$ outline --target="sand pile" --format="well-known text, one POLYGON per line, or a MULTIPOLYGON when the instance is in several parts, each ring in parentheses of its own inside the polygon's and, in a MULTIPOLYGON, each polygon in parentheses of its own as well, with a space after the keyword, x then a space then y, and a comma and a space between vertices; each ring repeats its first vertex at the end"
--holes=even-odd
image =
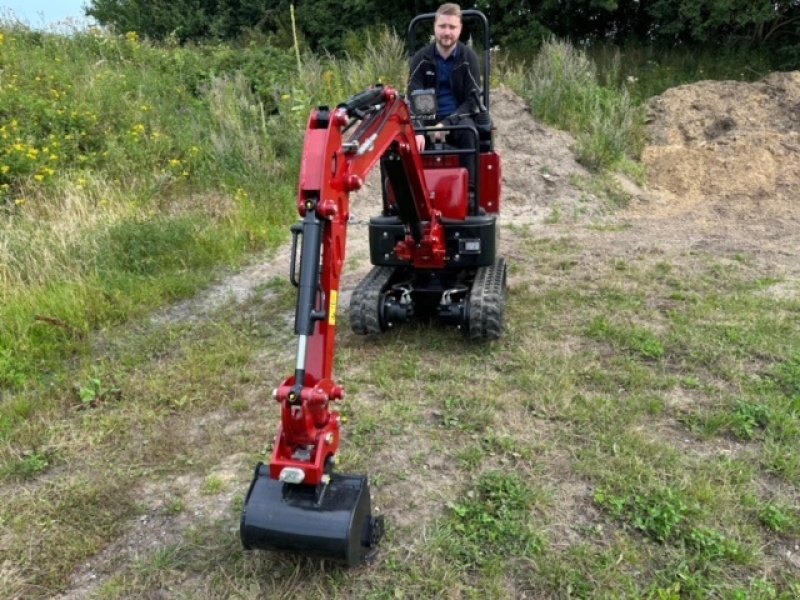
POLYGON ((667 200, 658 208, 672 212, 691 211, 698 214, 708 210, 742 218, 759 218, 775 216, 794 217, 800 210, 800 77, 800 72, 772 74, 756 83, 709 81, 673 88, 649 103, 649 128, 651 143, 644 152, 643 159, 648 168, 649 184, 654 191, 664 194, 667 200))

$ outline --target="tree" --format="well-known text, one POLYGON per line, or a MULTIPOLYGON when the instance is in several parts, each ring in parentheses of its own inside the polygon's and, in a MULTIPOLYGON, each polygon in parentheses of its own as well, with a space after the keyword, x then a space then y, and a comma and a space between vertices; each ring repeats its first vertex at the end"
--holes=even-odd
POLYGON ((92 0, 86 11, 87 15, 95 18, 100 24, 112 26, 120 32, 134 31, 153 38, 161 39, 174 34, 181 40, 204 38, 209 35, 211 22, 217 10, 218 1, 214 0, 92 0))
POLYGON ((646 10, 652 24, 650 35, 655 40, 710 45, 722 45, 727 43, 745 41, 762 45, 774 41, 779 32, 797 36, 798 31, 790 28, 800 17, 800 0, 651 0, 646 10))
MULTIPOLYGON (((487 13, 493 28, 495 42, 504 46, 532 48, 546 35, 552 34, 584 43, 610 40, 621 44, 629 42, 717 46, 741 42, 770 47, 793 47, 800 43, 800 0, 474 0, 462 3, 463 8, 477 7, 487 13)), ((87 13, 102 24, 114 26, 119 31, 133 30, 158 40, 172 34, 182 41, 207 38, 233 39, 248 31, 272 34, 288 31, 290 0, 91 0, 87 13)), ((435 11, 440 0, 408 0, 404 2, 387 2, 383 0, 295 0, 298 30, 313 50, 340 53, 346 49, 347 40, 365 29, 385 24, 404 36, 409 21, 417 14, 435 11)))

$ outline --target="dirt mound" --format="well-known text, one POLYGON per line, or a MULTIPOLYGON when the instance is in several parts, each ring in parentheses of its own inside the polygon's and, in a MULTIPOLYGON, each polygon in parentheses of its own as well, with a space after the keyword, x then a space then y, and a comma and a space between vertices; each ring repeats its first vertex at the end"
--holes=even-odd
POLYGON ((586 177, 589 173, 576 160, 572 150, 575 141, 568 133, 544 126, 533 118, 524 100, 506 88, 501 87, 493 92, 491 110, 493 122, 497 130, 496 141, 496 150, 502 158, 503 180, 502 219, 504 224, 540 223, 561 216, 570 222, 593 217, 602 212, 601 203, 595 198, 590 198, 574 185, 575 177, 586 177))
POLYGON ((661 194, 660 209, 672 213, 691 211, 699 220, 709 213, 747 219, 783 217, 796 218, 800 176, 800 72, 773 74, 756 83, 709 81, 673 88, 649 103, 649 128, 651 143, 644 152, 643 159, 648 169, 649 182, 657 196, 661 194))

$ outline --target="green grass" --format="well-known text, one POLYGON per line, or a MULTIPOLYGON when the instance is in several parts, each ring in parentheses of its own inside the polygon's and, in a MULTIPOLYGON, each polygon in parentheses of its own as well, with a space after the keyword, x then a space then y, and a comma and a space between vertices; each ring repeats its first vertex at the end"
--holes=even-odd
MULTIPOLYGON (((121 561, 99 585, 99 597, 137 597, 168 586, 184 597, 351 595, 370 598, 459 596, 468 597, 562 596, 595 597, 790 597, 798 591, 792 568, 780 559, 780 549, 798 540, 796 451, 799 333, 784 325, 797 315, 800 305, 761 294, 764 273, 753 263, 679 254, 633 257, 598 256, 585 265, 583 243, 566 237, 532 239, 522 229, 513 233, 536 270, 521 279, 555 276, 546 287, 516 284, 511 291, 508 334, 496 344, 470 346, 455 332, 420 323, 401 328, 370 344, 341 329, 337 370, 348 391, 341 470, 370 473, 377 507, 390 523, 377 564, 366 570, 347 570, 316 560, 241 551, 234 530, 253 463, 268 457, 277 414, 265 391, 292 369, 291 334, 282 316, 291 310, 291 288, 275 280, 272 301, 219 312, 211 321, 129 332, 121 324, 101 354, 33 402, 20 392, 4 405, 3 417, 15 423, 5 434, 2 457, 3 520, 12 557, 22 557, 31 536, 46 534, 53 544, 39 546, 30 559, 15 559, 14 588, 33 596, 66 588, 69 573, 145 515, 170 527, 189 521, 173 541, 121 561), (200 505, 217 516, 192 518, 200 505), (692 403, 675 405, 674 398, 688 395, 692 403), (35 491, 13 498, 24 485, 35 491), (565 259, 576 265, 564 272, 565 259)), ((596 235, 628 235, 611 229, 596 235)))
POLYGON ((533 529, 529 518, 530 512, 537 500, 541 501, 541 492, 537 493, 523 480, 516 475, 493 471, 488 471, 482 475, 475 489, 467 492, 465 500, 449 505, 452 514, 443 531, 441 541, 444 552, 467 568, 484 565, 495 557, 501 557, 510 554, 519 558, 533 556, 544 551, 544 542, 533 529))
POLYGON ((90 331, 138 317, 160 306, 192 295, 218 277, 221 269, 239 267, 256 252, 273 247, 287 237, 287 226, 295 219, 294 196, 306 119, 312 106, 335 103, 379 80, 402 87, 405 75, 401 43, 387 32, 367 44, 358 61, 306 56, 299 77, 291 53, 266 46, 231 47, 224 45, 189 47, 156 46, 131 34, 119 37, 95 29, 67 37, 0 23, 3 39, 1 103, 7 110, 0 121, 0 387, 17 389, 36 384, 61 368, 64 355, 85 355, 90 331))

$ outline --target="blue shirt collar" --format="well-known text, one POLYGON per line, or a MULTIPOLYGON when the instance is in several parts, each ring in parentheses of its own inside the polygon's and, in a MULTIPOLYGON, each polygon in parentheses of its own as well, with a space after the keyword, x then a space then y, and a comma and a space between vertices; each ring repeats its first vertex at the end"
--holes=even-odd
POLYGON ((444 58, 438 51, 438 47, 434 42, 434 49, 435 57, 441 60, 445 60, 454 59, 458 57, 459 51, 458 41, 454 50, 448 58, 444 58))

